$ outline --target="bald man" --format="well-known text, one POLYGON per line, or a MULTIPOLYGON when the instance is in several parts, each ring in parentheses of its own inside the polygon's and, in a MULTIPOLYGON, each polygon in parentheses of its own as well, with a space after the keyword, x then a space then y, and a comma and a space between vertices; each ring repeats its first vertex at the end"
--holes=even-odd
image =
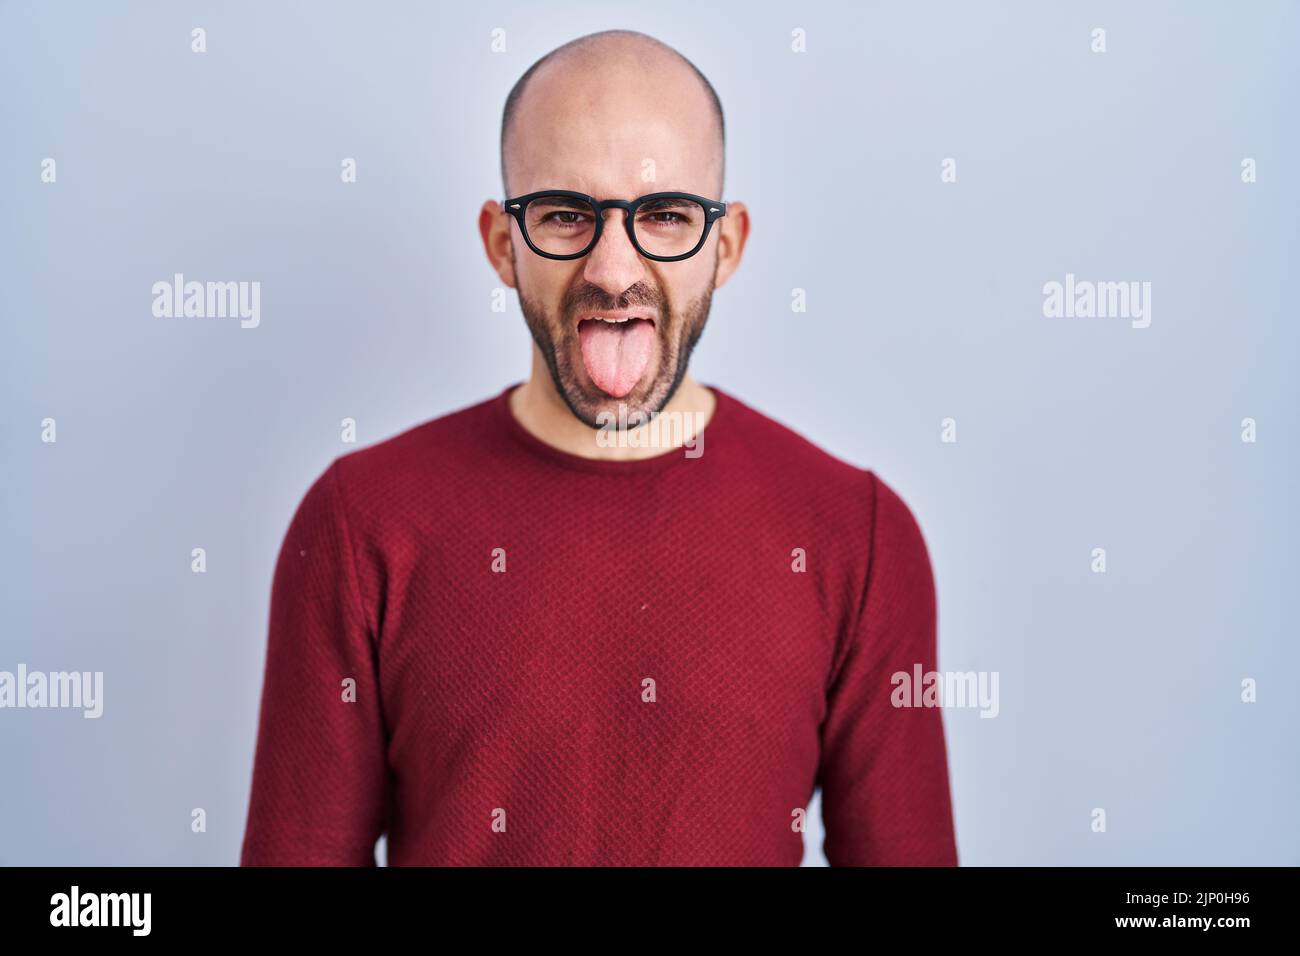
POLYGON ((582 37, 544 56, 521 77, 507 99, 500 136, 504 200, 484 203, 478 226, 490 265, 517 293, 532 340, 532 374, 487 399, 331 461, 294 513, 276 564, 250 807, 241 860, 246 865, 374 865, 376 839, 386 834, 389 865, 799 865, 808 803, 821 787, 826 856, 831 865, 954 865, 957 861, 941 711, 897 690, 900 678, 936 670, 936 601, 929 557, 919 527, 902 499, 872 471, 841 461, 687 370, 713 297, 739 267, 751 224, 744 203, 723 200, 725 119, 711 83, 677 51, 640 33, 613 31, 582 37))

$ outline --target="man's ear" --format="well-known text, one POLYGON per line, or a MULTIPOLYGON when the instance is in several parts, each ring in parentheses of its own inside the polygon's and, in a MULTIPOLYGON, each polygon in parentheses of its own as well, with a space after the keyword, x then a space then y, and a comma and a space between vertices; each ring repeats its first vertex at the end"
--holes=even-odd
POLYGON ((741 202, 730 202, 727 206, 726 215, 717 220, 715 226, 719 231, 717 262, 714 287, 721 288, 740 264, 750 229, 750 223, 747 207, 741 202))
POLYGON ((500 203, 494 200, 486 200, 480 212, 479 227, 487 256, 490 264, 506 286, 512 288, 516 287, 514 267, 511 252, 513 218, 504 211, 500 203))

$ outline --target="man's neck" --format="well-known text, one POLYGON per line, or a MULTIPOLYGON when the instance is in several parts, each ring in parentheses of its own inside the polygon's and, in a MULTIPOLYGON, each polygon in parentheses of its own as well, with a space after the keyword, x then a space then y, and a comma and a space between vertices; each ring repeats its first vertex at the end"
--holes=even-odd
POLYGON ((530 378, 510 395, 510 412, 526 430, 545 443, 564 452, 591 459, 632 460, 656 457, 691 442, 712 416, 716 406, 716 398, 710 390, 697 382, 687 373, 659 415, 680 416, 681 428, 662 428, 657 431, 662 440, 650 447, 640 447, 649 443, 598 441, 599 432, 577 419, 557 391, 542 358, 534 346, 534 361, 530 378))

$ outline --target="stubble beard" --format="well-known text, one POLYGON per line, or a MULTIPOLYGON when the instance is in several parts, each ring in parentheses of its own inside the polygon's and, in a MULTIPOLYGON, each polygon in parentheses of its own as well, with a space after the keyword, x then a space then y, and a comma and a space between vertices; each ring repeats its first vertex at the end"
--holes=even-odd
POLYGON ((545 361, 556 390, 575 417, 593 430, 607 426, 598 416, 605 412, 620 421, 619 405, 625 405, 628 419, 640 413, 642 424, 661 411, 675 394, 688 369, 690 357, 703 332, 709 314, 717 267, 716 254, 713 276, 703 293, 691 300, 681 314, 670 314, 661 294, 639 283, 617 298, 587 288, 580 297, 566 296, 557 319, 544 306, 529 297, 521 283, 518 288, 521 310, 531 334, 545 361), (628 395, 618 398, 608 395, 592 383, 585 383, 574 367, 574 356, 581 356, 575 320, 579 306, 587 306, 594 312, 648 305, 656 310, 655 333, 658 344, 657 366, 650 380, 639 382, 628 395))

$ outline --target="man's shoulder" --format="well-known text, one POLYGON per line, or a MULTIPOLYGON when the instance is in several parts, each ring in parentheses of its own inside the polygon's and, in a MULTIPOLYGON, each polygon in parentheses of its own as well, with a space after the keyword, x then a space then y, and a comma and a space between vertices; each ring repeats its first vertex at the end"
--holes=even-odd
POLYGON ((365 509, 367 502, 379 506, 413 495, 453 492, 459 480, 472 481, 481 473, 483 461, 490 456, 498 396, 493 396, 425 420, 369 445, 337 455, 325 471, 333 470, 346 503, 365 509))
POLYGON ((786 473, 802 475, 812 483, 829 484, 836 488, 870 485, 875 475, 870 468, 854 464, 815 443, 800 432, 726 391, 713 386, 714 391, 731 404, 735 440, 758 472, 786 473))
POLYGON ((866 511, 860 516, 901 525, 915 525, 915 517, 902 495, 871 466, 855 464, 815 443, 796 430, 722 389, 710 386, 732 404, 737 443, 748 460, 749 472, 757 477, 763 475, 780 484, 796 483, 807 500, 827 512, 839 510, 841 518, 847 520, 853 514, 866 511))

